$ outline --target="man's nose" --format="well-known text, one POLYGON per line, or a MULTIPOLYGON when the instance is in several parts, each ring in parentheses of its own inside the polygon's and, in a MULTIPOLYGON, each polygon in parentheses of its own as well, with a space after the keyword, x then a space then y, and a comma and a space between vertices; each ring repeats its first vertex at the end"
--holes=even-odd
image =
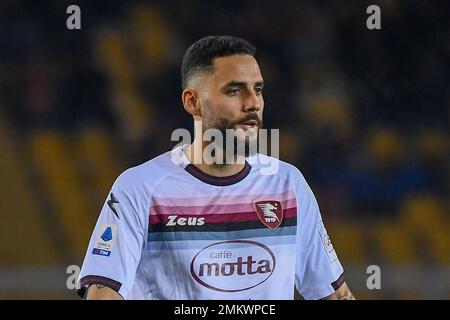
POLYGON ((255 92, 251 92, 246 95, 244 102, 244 110, 245 112, 254 111, 259 111, 261 107, 261 102, 255 92))

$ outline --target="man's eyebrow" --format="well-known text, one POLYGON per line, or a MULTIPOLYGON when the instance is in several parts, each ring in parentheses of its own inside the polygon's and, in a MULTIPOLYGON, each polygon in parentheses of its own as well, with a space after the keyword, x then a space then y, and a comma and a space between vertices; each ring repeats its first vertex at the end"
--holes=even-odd
MULTIPOLYGON (((224 87, 245 87, 247 84, 247 82, 239 81, 231 81, 224 85, 224 87)), ((264 86, 264 81, 257 81, 255 84, 255 86, 264 86)))

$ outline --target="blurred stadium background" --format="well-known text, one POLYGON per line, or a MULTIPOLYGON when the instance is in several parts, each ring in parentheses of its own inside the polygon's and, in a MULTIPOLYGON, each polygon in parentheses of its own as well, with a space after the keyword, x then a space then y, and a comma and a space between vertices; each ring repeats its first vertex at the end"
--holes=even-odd
POLYGON ((170 134, 174 128, 192 128, 191 120, 181 107, 179 70, 182 56, 189 44, 205 35, 226 34, 241 36, 254 43, 265 80, 265 123, 267 128, 281 128, 281 158, 297 165, 306 177, 316 194, 333 243, 346 270, 347 281, 359 299, 450 299, 450 237, 449 232, 450 158, 449 154, 450 94, 450 34, 448 1, 274 1, 93 1, 30 1, 2 0, 0 7, 0 299, 76 299, 75 291, 66 288, 67 266, 81 264, 94 223, 112 182, 122 170, 145 161, 171 148, 170 134), (369 4, 379 4, 382 15, 382 30, 372 32, 366 28, 366 9, 369 4), (68 4, 80 5, 82 30, 70 32, 66 27, 68 4), (381 267, 381 290, 368 290, 366 269, 370 264, 381 267))

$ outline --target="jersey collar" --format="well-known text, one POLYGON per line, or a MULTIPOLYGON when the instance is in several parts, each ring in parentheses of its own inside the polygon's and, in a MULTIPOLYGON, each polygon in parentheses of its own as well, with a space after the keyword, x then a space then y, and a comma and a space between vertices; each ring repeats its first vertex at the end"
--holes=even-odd
POLYGON ((246 161, 244 166, 241 171, 235 174, 229 176, 221 177, 213 176, 206 173, 202 171, 193 164, 188 164, 185 168, 186 171, 193 176, 198 179, 205 183, 217 186, 226 186, 235 184, 243 180, 250 173, 251 169, 251 165, 246 161))
POLYGON ((184 149, 188 145, 183 145, 175 151, 178 155, 180 161, 184 166, 185 171, 202 182, 216 186, 226 186, 235 184, 241 181, 248 176, 252 168, 250 164, 246 160, 243 168, 237 173, 229 176, 221 177, 213 176, 202 171, 197 167, 191 163, 185 154, 184 149))

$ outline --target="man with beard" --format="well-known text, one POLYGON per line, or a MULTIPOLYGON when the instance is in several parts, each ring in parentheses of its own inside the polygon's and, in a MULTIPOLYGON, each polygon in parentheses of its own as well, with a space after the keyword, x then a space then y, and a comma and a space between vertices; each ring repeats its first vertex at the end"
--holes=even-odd
POLYGON ((271 157, 250 151, 250 145, 256 141, 262 122, 264 103, 262 91, 264 84, 253 46, 245 40, 229 36, 210 36, 195 42, 184 55, 182 66, 182 100, 185 110, 194 117, 195 139, 191 145, 182 145, 139 166, 127 170, 118 177, 105 203, 92 235, 80 275, 81 295, 87 290, 87 299, 294 299, 294 287, 307 299, 352 299, 353 297, 344 281, 342 268, 325 229, 315 197, 299 170, 291 165, 271 157), (234 134, 214 152, 214 161, 207 161, 204 151, 211 143, 203 137, 210 130, 216 130, 223 134, 231 129, 234 134), (264 173, 261 163, 272 163, 277 170, 269 174, 264 173), (244 152, 235 146, 240 142, 246 146, 244 152))

